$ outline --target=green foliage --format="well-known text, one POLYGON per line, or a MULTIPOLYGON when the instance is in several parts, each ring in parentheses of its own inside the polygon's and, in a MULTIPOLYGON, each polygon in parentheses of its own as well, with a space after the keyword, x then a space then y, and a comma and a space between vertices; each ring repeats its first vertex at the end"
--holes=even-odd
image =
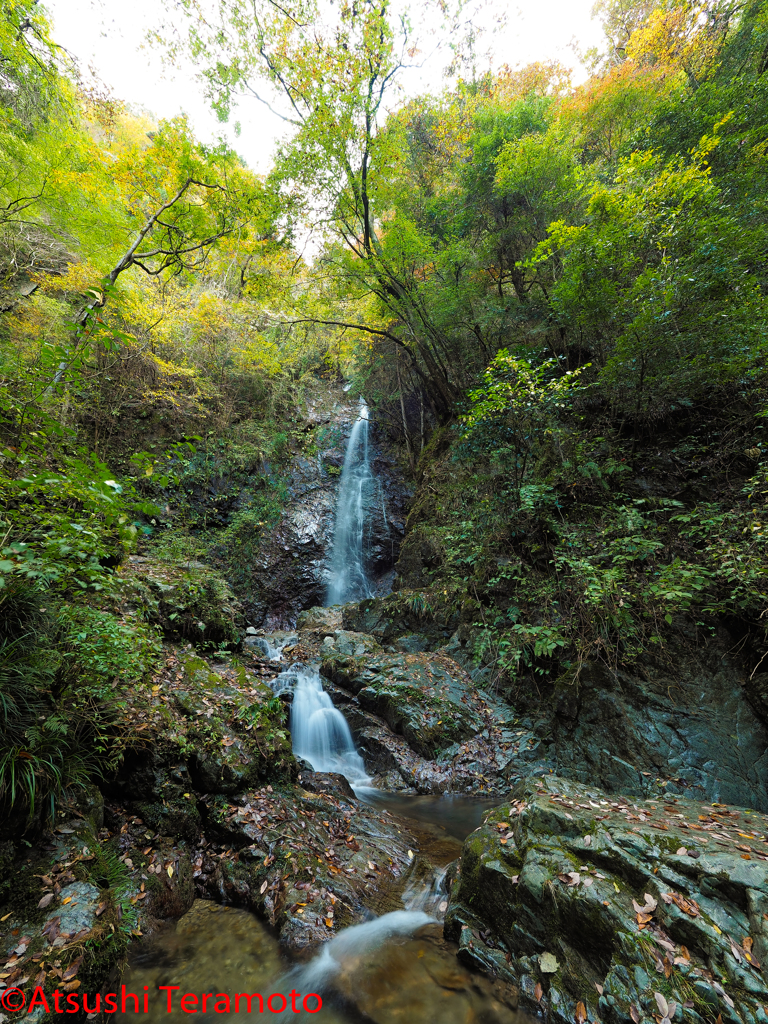
POLYGON ((161 656, 162 650, 157 634, 149 627, 137 621, 122 621, 113 614, 83 605, 65 604, 59 608, 58 624, 61 631, 59 640, 66 676, 77 680, 77 688, 104 694, 118 681, 123 685, 141 680, 161 656))

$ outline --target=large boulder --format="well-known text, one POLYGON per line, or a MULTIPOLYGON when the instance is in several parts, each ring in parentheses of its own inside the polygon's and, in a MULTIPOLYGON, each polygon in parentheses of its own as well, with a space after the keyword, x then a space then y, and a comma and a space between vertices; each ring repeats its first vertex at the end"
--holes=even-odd
POLYGON ((321 664, 321 674, 355 694, 360 707, 381 717, 393 731, 402 735, 416 752, 427 758, 433 758, 442 750, 479 732, 485 722, 474 705, 471 684, 463 670, 449 659, 436 655, 414 654, 379 654, 372 657, 343 652, 337 648, 327 653, 321 664))
POLYGON ((460 943, 460 960, 482 967, 519 986, 523 1005, 560 1024, 599 1020, 609 1024, 651 1024, 664 1018, 696 1022, 719 1020, 733 1024, 765 1023, 768 991, 760 965, 768 954, 768 857, 765 844, 766 816, 750 810, 669 798, 639 800, 610 796, 594 787, 550 776, 519 785, 512 801, 489 812, 483 825, 467 838, 446 919, 446 936, 460 943))

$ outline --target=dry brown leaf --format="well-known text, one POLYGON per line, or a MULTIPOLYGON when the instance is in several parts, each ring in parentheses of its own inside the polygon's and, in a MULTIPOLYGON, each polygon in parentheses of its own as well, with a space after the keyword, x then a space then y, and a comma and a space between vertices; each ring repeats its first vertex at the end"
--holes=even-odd
POLYGON ((72 980, 76 976, 84 956, 80 956, 67 967, 62 976, 62 981, 67 982, 72 980))
POLYGON ((42 909, 48 906, 52 901, 54 897, 54 893, 48 893, 42 897, 38 904, 38 909, 42 909))
POLYGON ((577 1024, 583 1024, 587 1019, 587 1012, 584 1002, 579 1001, 576 1006, 574 1018, 577 1024))
POLYGON ((634 1023, 635 1024, 639 1024, 640 1020, 640 1014, 638 1009, 634 1003, 630 1005, 630 1015, 634 1023))
POLYGON ((540 1003, 543 995, 543 989, 541 983, 537 982, 534 991, 534 996, 536 1001, 540 1003))

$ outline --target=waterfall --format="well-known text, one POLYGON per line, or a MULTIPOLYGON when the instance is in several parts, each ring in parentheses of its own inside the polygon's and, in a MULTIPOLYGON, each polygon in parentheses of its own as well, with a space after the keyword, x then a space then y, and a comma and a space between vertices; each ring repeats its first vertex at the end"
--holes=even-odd
POLYGON ((348 441, 341 477, 337 504, 331 563, 331 578, 327 595, 327 605, 339 604, 374 596, 365 569, 366 553, 365 538, 366 516, 374 484, 374 480, 370 465, 368 437, 368 407, 361 398, 359 413, 348 441))
POLYGON ((315 771, 340 773, 345 776, 352 786, 368 786, 370 782, 362 757, 357 751, 348 725, 342 713, 335 708, 329 695, 324 691, 321 677, 316 669, 295 665, 278 676, 271 685, 277 694, 290 689, 293 694, 290 723, 294 755, 309 762, 315 771))

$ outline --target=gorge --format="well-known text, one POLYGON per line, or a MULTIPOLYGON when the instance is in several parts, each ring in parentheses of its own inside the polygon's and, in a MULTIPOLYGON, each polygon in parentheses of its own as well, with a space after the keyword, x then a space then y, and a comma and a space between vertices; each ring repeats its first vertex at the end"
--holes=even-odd
MULTIPOLYGON (((87 75, 50 20, 65 0, 0 3, 0 1024, 57 1022, 104 1020, 107 994, 146 994, 152 1021, 251 1017, 255 1012, 357 1024, 768 1024, 768 377, 768 161, 768 6, 764 0, 602 0, 593 9, 605 36, 572 73, 548 54, 515 67, 512 50, 486 60, 477 44, 486 15, 501 46, 504 5, 411 5, 407 13, 388 2, 165 1, 131 9, 103 0, 105 41, 123 16, 136 22, 191 98, 195 81, 223 136, 212 136, 189 114, 159 118, 87 75), (243 103, 282 117, 280 141, 250 168, 233 140, 254 145, 243 103), (413 71, 450 54, 429 93, 413 71)), ((557 25, 580 6, 540 0, 557 25)))

